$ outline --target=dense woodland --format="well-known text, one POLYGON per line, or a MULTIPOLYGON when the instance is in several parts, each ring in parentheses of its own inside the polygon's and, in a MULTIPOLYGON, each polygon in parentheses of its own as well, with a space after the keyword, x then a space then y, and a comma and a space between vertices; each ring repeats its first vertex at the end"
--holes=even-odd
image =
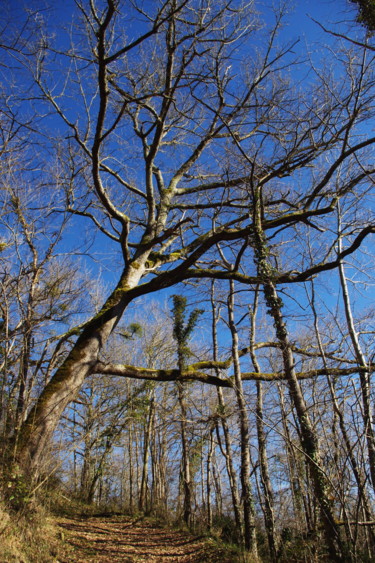
POLYGON ((235 0, 77 0, 57 9, 42 2, 8 5, 2 14, 0 114, 1 186, 0 243, 0 386, 1 502, 11 511, 25 510, 42 491, 104 510, 134 514, 150 514, 196 531, 211 532, 237 547, 247 561, 373 561, 375 557, 375 434, 373 373, 374 365, 374 194, 375 50, 370 6, 364 2, 358 17, 355 4, 340 0, 332 2, 331 20, 310 21, 305 30, 297 29, 289 5, 235 0))

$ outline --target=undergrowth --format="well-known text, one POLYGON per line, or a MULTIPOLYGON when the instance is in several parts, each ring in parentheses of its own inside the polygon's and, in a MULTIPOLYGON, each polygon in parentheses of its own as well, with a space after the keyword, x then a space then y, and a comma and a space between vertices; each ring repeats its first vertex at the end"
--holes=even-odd
POLYGON ((58 554, 62 546, 59 537, 57 529, 42 506, 30 505, 25 509, 17 511, 10 510, 3 501, 0 501, 0 543, 1 547, 0 554, 0 563, 50 563, 55 562, 58 558, 58 554))

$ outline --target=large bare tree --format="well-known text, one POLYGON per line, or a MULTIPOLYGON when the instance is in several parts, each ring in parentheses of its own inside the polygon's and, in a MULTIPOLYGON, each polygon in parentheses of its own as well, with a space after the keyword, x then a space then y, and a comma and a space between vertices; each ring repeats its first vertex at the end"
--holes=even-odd
MULTIPOLYGON (((17 460, 36 470, 65 407, 75 398, 86 377, 95 372, 154 377, 148 372, 101 362, 100 353, 132 300, 190 279, 212 278, 231 279, 249 285, 264 282, 264 274, 253 264, 254 235, 254 194, 258 194, 256 215, 259 227, 271 243, 292 240, 282 258, 268 267, 267 278, 273 287, 302 282, 321 272, 336 268, 344 257, 355 251, 375 228, 369 209, 348 233, 348 245, 336 255, 337 237, 331 227, 338 200, 353 198, 353 210, 372 184, 374 169, 369 152, 375 141, 366 124, 373 116, 373 54, 360 45, 355 53, 337 48, 337 59, 329 70, 315 57, 297 59, 295 42, 283 43, 279 37, 283 14, 275 11, 274 25, 263 28, 252 2, 224 1, 171 0, 148 2, 96 1, 76 3, 70 46, 42 30, 35 44, 29 43, 17 57, 32 73, 34 98, 55 117, 46 116, 45 127, 61 132, 56 153, 62 157, 60 180, 65 188, 66 210, 91 224, 92 230, 107 238, 115 253, 113 275, 118 281, 96 315, 69 333, 77 337, 67 355, 47 384, 21 428, 17 444, 17 460), (312 264, 304 263, 304 239, 317 232, 312 264)), ((159 374, 160 378, 182 378, 177 369, 169 374, 159 374)))

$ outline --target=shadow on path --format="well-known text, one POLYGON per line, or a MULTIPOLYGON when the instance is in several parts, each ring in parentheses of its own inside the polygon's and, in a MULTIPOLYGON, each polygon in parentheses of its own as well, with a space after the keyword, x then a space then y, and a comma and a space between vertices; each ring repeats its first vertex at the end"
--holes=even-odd
POLYGON ((153 562, 164 563, 230 563, 234 560, 215 546, 211 540, 201 536, 194 536, 186 532, 179 532, 160 527, 142 519, 133 519, 123 516, 106 516, 108 517, 72 518, 60 518, 57 522, 61 529, 65 542, 70 547, 70 554, 59 559, 60 563, 131 563, 153 562))

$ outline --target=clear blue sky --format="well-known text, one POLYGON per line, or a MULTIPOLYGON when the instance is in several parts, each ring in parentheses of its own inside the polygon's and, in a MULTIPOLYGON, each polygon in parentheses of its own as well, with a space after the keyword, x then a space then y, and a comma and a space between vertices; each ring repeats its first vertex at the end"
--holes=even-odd
MULTIPOLYGON (((347 0, 302 0, 290 4, 288 17, 282 35, 284 40, 294 40, 299 39, 300 43, 295 50, 304 49, 306 43, 311 55, 317 54, 322 43, 331 40, 313 20, 319 21, 330 29, 340 24, 340 30, 345 32, 349 26, 353 27, 353 22, 356 12, 355 6, 347 0)), ((62 2, 55 0, 50 2, 51 7, 46 9, 44 17, 49 21, 50 27, 56 34, 58 42, 63 41, 67 46, 67 36, 64 30, 68 25, 76 8, 73 0, 66 0, 62 2)), ((104 280, 113 286, 112 263, 113 259, 112 246, 102 235, 98 235, 97 242, 93 249, 98 259, 102 260, 102 275, 104 280)), ((17 0, 8 2, 6 9, 20 26, 20 13, 25 5, 29 11, 44 6, 48 6, 49 2, 44 0, 33 0, 29 1, 17 0)), ((72 230, 65 244, 79 240, 80 234, 86 224, 86 220, 80 218, 72 230)), ((266 1, 260 9, 264 12, 268 24, 272 25, 273 18, 272 13, 272 2, 266 1)), ((97 267, 88 259, 88 266, 92 268, 97 267)), ((56 121, 56 128, 58 129, 62 126, 56 121)), ((172 289, 170 293, 174 293, 177 289, 172 289)), ((162 297, 164 300, 165 292, 162 297)))

